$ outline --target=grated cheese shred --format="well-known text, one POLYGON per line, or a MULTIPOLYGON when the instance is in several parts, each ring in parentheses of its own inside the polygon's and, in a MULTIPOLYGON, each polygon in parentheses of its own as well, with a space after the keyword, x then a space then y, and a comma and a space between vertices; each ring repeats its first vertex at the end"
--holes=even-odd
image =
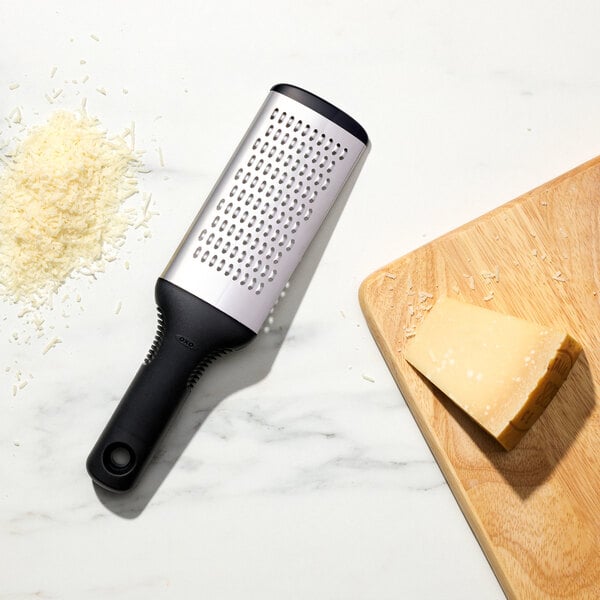
POLYGON ((102 269, 103 252, 106 247, 119 247, 133 218, 120 210, 122 202, 137 191, 136 173, 141 163, 121 137, 108 138, 97 120, 84 113, 76 114, 60 111, 53 114, 45 125, 32 129, 16 149, 7 166, 0 173, 0 293, 15 301, 23 301, 38 307, 75 272, 92 275, 102 269))

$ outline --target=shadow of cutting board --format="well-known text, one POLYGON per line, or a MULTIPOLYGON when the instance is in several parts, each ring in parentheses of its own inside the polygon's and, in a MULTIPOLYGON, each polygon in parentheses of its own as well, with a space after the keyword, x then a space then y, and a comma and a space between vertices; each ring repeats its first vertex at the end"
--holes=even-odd
POLYGON ((597 399, 600 386, 600 158, 597 158, 391 263, 369 276, 361 285, 359 297, 368 325, 401 391, 504 590, 510 598, 600 598, 600 406, 597 399), (569 377, 543 415, 513 451, 508 452, 412 368, 402 357, 405 344, 437 298, 444 295, 569 331, 585 348, 569 377))

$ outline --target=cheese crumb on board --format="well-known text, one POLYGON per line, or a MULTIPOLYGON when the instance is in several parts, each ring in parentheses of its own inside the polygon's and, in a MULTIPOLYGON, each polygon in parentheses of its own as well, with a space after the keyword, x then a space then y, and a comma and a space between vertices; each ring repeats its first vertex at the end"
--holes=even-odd
POLYGON ((506 450, 513 448, 542 413, 567 377, 581 350, 581 346, 566 333, 480 307, 466 304, 444 296, 438 301, 405 349, 405 359, 500 442, 506 450))
POLYGON ((362 373, 362 378, 366 381, 371 382, 369 383, 373 383, 376 381, 371 377, 367 375, 363 374, 362 373))
POLYGON ((11 83, 8 85, 8 89, 12 91, 13 91, 19 88, 20 86, 20 84, 15 82, 16 83, 11 83))
POLYGON ((23 301, 39 307, 71 274, 78 272, 95 274, 100 268, 106 247, 119 247, 134 217, 120 210, 123 201, 137 191, 136 175, 140 162, 122 138, 108 137, 96 120, 84 114, 79 115, 61 111, 53 114, 45 125, 33 129, 17 147, 7 167, 0 172, 0 294, 8 296, 14 301, 23 301))

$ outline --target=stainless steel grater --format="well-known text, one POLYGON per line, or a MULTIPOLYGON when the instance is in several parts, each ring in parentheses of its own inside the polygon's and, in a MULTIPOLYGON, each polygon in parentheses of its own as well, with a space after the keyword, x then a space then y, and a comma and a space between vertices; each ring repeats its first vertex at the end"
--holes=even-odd
POLYGON ((111 491, 126 491, 134 484, 176 408, 187 395, 205 366, 217 355, 248 343, 260 329, 368 144, 367 133, 354 119, 324 100, 295 86, 280 84, 274 86, 156 285, 159 325, 151 350, 88 458, 88 472, 95 482, 111 491))

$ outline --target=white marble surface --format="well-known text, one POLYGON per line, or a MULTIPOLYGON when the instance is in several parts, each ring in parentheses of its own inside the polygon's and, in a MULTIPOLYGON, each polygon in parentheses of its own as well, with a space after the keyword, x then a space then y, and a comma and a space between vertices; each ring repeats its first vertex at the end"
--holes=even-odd
POLYGON ((8 339, 24 326, 13 307, 1 305, 6 321, 0 320, 0 365, 14 365, 35 378, 12 398, 13 372, 0 371, 0 599, 292 599, 503 598, 500 588, 369 335, 357 303, 358 283, 374 269, 497 205, 598 154, 600 135, 599 9, 596 2, 325 2, 21 2, 3 4, 0 10, 0 115, 21 105, 25 124, 37 124, 58 107, 75 109, 86 94, 89 111, 115 132, 135 120, 137 147, 145 149, 149 173, 139 182, 160 214, 152 222, 152 238, 132 234, 119 259, 95 282, 76 282, 83 301, 64 318, 59 307, 48 317, 64 342, 42 357, 44 339, 21 345, 8 339), (299 84, 335 102, 356 117, 370 133, 373 148, 322 257, 312 253, 280 307, 272 327, 249 348, 216 364, 199 383, 138 490, 125 497, 96 492, 84 470, 85 457, 148 349, 155 327, 153 284, 271 85, 281 81, 299 84), (44 100, 44 93, 60 87, 65 90, 53 107, 44 100), (63 83, 90 74, 87 84, 63 83), (157 147, 163 150, 165 167, 160 166, 157 147))

